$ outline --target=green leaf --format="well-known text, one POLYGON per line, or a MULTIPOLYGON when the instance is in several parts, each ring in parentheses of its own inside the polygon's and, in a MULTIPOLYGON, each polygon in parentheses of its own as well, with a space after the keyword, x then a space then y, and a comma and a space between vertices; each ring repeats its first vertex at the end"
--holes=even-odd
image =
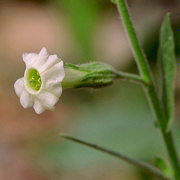
POLYGON ((155 167, 149 164, 142 161, 137 160, 125 155, 114 151, 103 147, 92 143, 90 143, 86 141, 76 138, 72 136, 67 135, 62 133, 58 134, 63 138, 71 141, 85 146, 99 151, 107 154, 127 162, 128 163, 140 168, 145 171, 155 176, 159 179, 164 180, 170 180, 169 178, 164 175, 164 173, 155 167))
POLYGON ((173 118, 174 108, 174 81, 176 73, 176 63, 174 41, 173 33, 170 22, 170 15, 168 12, 167 15, 166 15, 160 30, 160 43, 159 54, 159 58, 161 81, 161 98, 166 117, 167 117, 166 120, 165 124, 166 130, 169 130, 171 126, 173 118))

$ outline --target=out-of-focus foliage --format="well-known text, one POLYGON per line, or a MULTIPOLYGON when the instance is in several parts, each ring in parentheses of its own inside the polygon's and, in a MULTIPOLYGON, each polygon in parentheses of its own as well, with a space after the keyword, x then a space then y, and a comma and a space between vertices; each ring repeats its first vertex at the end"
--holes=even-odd
POLYGON ((79 57, 79 62, 85 61, 94 59, 93 58, 92 45, 93 34, 95 27, 98 21, 99 14, 101 10, 98 1, 90 1, 80 0, 76 1, 72 0, 59 0, 60 4, 64 7, 65 14, 70 23, 71 31, 74 36, 75 40, 80 48, 79 57))

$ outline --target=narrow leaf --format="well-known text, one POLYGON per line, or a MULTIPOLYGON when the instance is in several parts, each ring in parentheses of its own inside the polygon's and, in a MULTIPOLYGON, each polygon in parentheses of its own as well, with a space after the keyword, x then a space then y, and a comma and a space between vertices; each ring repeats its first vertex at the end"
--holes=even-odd
POLYGON ((137 160, 122 154, 108 149, 95 144, 90 143, 79 139, 62 133, 58 134, 63 138, 74 142, 91 148, 110 155, 127 162, 146 171, 162 180, 170 180, 170 178, 165 175, 164 174, 162 171, 155 167, 149 164, 142 161, 137 160))
POLYGON ((166 117, 166 118, 165 126, 168 131, 170 129, 173 118, 174 108, 174 82, 176 71, 176 62, 175 53, 173 32, 171 27, 170 20, 170 15, 168 12, 165 18, 161 27, 160 34, 160 42, 159 55, 161 78, 161 96, 162 102, 164 109, 166 117))

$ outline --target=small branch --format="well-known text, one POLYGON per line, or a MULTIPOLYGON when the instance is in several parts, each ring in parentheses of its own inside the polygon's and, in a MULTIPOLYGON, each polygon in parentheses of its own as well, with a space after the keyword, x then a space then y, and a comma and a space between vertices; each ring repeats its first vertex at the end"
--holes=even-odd
POLYGON ((171 180, 163 174, 159 169, 151 165, 141 161, 133 159, 117 152, 107 149, 103 147, 98 146, 98 145, 83 141, 79 139, 72 137, 71 136, 60 133, 60 135, 61 137, 69 140, 92 148, 105 153, 115 157, 117 158, 125 161, 142 169, 152 174, 162 180, 171 180))
POLYGON ((146 86, 147 86, 147 84, 140 76, 128 73, 122 72, 116 72, 117 77, 123 80, 124 80, 135 83, 140 84, 146 86))

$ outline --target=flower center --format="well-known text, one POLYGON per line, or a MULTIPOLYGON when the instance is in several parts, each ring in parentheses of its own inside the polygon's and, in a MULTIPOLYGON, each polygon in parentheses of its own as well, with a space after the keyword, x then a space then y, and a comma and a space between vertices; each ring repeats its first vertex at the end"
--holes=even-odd
POLYGON ((27 78, 28 84, 33 90, 38 91, 40 88, 42 83, 41 78, 39 73, 36 69, 33 68, 29 69, 29 70, 27 74, 27 78))

